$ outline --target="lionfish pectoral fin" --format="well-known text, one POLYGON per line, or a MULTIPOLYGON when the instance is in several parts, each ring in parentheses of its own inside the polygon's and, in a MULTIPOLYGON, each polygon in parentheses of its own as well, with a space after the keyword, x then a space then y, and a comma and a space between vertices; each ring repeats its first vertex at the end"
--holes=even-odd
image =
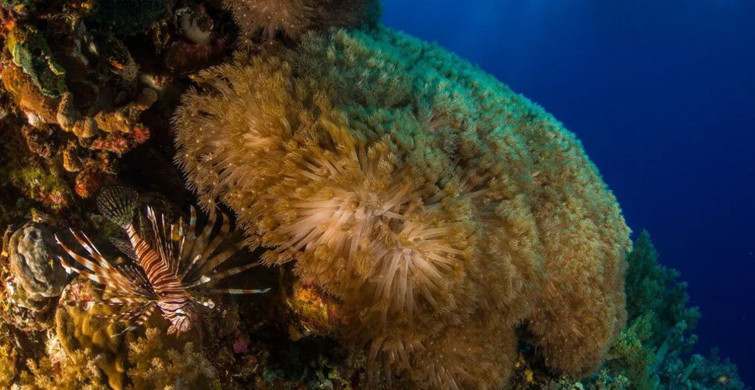
POLYGON ((262 264, 258 262, 238 266, 221 272, 218 272, 209 276, 204 275, 198 280, 185 286, 188 289, 194 288, 214 281, 218 281, 223 279, 237 274, 253 267, 261 265, 262 264))
POLYGON ((139 328, 135 326, 129 326, 122 331, 117 333, 112 334, 110 337, 113 338, 120 336, 128 332, 134 331, 139 328))
POLYGON ((102 189, 96 201, 97 207, 101 214, 111 221, 123 227, 131 223, 133 218, 138 196, 137 192, 127 187, 119 186, 115 186, 102 189))
POLYGON ((117 237, 109 237, 108 240, 111 244, 132 261, 138 261, 138 257, 130 242, 126 239, 121 238, 117 237))
POLYGON ((149 302, 136 309, 129 312, 123 313, 119 313, 122 317, 126 317, 125 323, 128 325, 125 329, 111 336, 113 337, 119 336, 128 332, 136 330, 140 326, 150 318, 156 307, 153 302, 149 302))

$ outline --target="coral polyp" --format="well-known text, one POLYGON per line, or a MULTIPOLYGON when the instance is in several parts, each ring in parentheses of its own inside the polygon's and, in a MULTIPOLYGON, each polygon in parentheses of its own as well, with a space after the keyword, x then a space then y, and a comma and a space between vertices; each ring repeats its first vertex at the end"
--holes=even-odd
POLYGON ((297 258, 313 257, 311 262, 325 267, 312 272, 325 274, 344 272, 355 275, 365 281, 364 292, 385 323, 387 314, 412 316, 419 307, 449 305, 448 287, 454 287, 453 280, 462 272, 460 265, 469 257, 461 243, 467 240, 461 221, 450 223, 443 221, 449 216, 440 211, 441 203, 423 205, 421 188, 400 174, 392 178, 386 164, 371 160, 370 156, 380 152, 385 142, 366 148, 353 143, 354 153, 341 159, 326 153, 310 155, 309 161, 285 176, 300 184, 300 197, 291 203, 289 208, 281 208, 271 215, 277 223, 263 238, 262 245, 275 248, 262 258, 272 263, 281 263, 297 258), (324 261, 339 258, 338 262, 324 261))
MULTIPOLYGON (((116 317, 128 325, 124 331, 132 330, 146 321, 157 308, 170 323, 169 333, 179 334, 189 331, 197 320, 199 306, 212 306, 212 301, 203 298, 198 290, 220 280, 244 271, 260 263, 252 262, 219 272, 213 272, 237 252, 240 246, 232 244, 225 249, 217 250, 228 237, 230 222, 219 213, 211 216, 204 230, 196 229, 197 212, 192 208, 188 228, 181 218, 177 224, 167 224, 164 215, 157 216, 151 207, 147 208, 146 216, 151 225, 138 227, 132 221, 137 198, 136 192, 122 187, 112 187, 105 190, 98 198, 98 207, 103 215, 123 228, 129 240, 118 245, 132 258, 132 262, 118 265, 101 254, 85 234, 71 231, 73 237, 88 254, 89 258, 79 255, 56 237, 57 242, 82 269, 75 267, 62 256, 57 257, 68 273, 77 273, 97 283, 105 286, 110 296, 101 303, 131 306, 116 317), (212 236, 217 214, 221 216, 221 226, 218 234, 212 236)), ((213 292, 224 292, 233 294, 262 293, 268 291, 259 289, 214 289, 213 292)))
POLYGON ((259 34, 265 40, 270 40, 280 33, 287 38, 297 39, 309 30, 331 27, 354 27, 364 23, 374 23, 379 13, 379 1, 373 0, 223 0, 224 6, 231 11, 235 21, 241 29, 241 36, 247 39, 259 34))

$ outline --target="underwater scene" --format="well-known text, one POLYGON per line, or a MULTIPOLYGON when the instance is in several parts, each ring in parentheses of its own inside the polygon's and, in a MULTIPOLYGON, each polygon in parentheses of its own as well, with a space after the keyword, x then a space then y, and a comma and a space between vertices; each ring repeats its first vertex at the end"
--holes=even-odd
POLYGON ((755 160, 755 2, 732 0, 609 1, 605 2, 395 0, 0 0, 0 389, 26 390, 47 389, 279 389, 744 390, 755 382, 755 160))

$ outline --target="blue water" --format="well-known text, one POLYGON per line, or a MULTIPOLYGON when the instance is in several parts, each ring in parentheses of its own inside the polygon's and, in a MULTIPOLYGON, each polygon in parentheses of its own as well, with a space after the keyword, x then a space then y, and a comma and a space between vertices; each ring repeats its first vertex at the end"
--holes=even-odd
POLYGON ((703 316, 696 332, 700 337, 696 351, 706 353, 715 345, 738 365, 744 383, 755 385, 755 190, 755 0, 624 0, 600 1, 500 0, 384 0, 383 23, 426 40, 434 41, 474 63, 544 107, 577 134, 621 204, 625 217, 635 233, 648 229, 665 265, 678 269, 688 283, 692 304, 700 307, 703 316))

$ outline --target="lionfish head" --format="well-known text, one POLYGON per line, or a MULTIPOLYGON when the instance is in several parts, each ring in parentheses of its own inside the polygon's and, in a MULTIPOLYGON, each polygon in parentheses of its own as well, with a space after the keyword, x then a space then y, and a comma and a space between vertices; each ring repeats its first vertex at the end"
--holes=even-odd
POLYGON ((187 300, 182 302, 160 301, 159 300, 158 305, 166 318, 171 322, 171 326, 169 327, 168 334, 179 334, 187 332, 192 328, 194 322, 198 320, 197 314, 193 309, 190 302, 187 300))

